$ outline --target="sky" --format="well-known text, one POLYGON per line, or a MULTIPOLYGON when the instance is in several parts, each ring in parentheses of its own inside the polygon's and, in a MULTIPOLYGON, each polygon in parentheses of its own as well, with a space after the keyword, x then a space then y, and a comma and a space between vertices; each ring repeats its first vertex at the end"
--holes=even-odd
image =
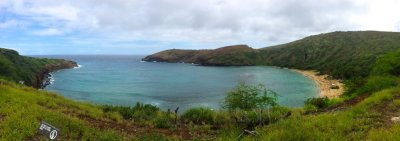
POLYGON ((311 35, 336 31, 349 31, 372 30, 400 32, 400 1, 396 0, 286 0, 64 0, 60 1, 50 0, 0 0, 0 47, 14 49, 25 55, 72 54, 151 54, 162 50, 175 48, 180 49, 211 49, 229 45, 246 44, 254 48, 258 48, 290 42, 311 35))

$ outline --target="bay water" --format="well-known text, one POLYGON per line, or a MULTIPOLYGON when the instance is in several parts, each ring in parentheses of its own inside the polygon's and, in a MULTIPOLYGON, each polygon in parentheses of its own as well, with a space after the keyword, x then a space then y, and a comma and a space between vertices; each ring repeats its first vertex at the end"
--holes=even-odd
POLYGON ((49 58, 59 58, 77 61, 80 66, 79 68, 61 70, 52 73, 52 84, 46 87, 47 90, 56 92, 68 98, 100 104, 109 104, 116 105, 133 106, 138 102, 155 105, 163 109, 174 109, 179 106, 182 111, 192 107, 204 106, 214 109, 219 109, 226 94, 230 91, 241 81, 254 85, 261 84, 278 93, 278 102, 282 105, 292 107, 298 107, 303 105, 306 99, 317 95, 318 89, 313 81, 303 75, 291 70, 268 66, 217 67, 201 66, 195 64, 144 62, 140 60, 145 56, 137 55, 53 55, 51 56, 39 56, 49 58))

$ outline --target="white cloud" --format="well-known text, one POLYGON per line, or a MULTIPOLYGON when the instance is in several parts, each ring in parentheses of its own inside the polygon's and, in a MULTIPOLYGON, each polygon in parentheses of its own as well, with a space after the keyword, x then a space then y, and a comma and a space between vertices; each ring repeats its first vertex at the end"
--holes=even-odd
POLYGON ((0 6, 8 12, 21 16, 39 25, 40 29, 34 29, 33 34, 38 35, 60 35, 71 32, 77 32, 81 34, 90 35, 100 41, 105 38, 110 42, 114 41, 153 40, 165 42, 173 42, 182 41, 197 44, 218 45, 225 44, 246 43, 256 47, 261 47, 291 41, 312 34, 342 30, 387 30, 392 31, 399 30, 400 12, 400 3, 395 0, 382 0, 378 1, 370 0, 305 0, 301 1, 295 0, 205 0, 192 0, 188 1, 182 0, 66 0, 62 1, 46 0, 0 0, 0 6))
POLYGON ((31 33, 35 35, 46 36, 58 35, 62 35, 64 33, 58 29, 54 28, 48 28, 46 29, 38 30, 31 32, 31 33))
POLYGON ((7 20, 9 21, 0 22, 0 29, 4 28, 8 28, 13 27, 18 25, 18 22, 15 20, 7 20))

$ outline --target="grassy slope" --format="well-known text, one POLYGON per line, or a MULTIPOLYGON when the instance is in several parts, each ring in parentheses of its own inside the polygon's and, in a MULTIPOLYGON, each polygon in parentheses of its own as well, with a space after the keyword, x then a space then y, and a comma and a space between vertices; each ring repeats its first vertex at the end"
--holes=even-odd
MULTIPOLYGON (((399 140, 400 138, 400 125, 390 121, 391 117, 400 115, 400 87, 396 87, 383 90, 375 93, 352 107, 345 110, 333 111, 324 113, 304 115, 304 114, 301 110, 292 112, 295 113, 289 118, 270 125, 266 127, 259 127, 257 130, 261 137, 246 136, 244 140, 255 140, 259 139, 264 140, 340 140, 399 140)), ((228 130, 219 136, 218 140, 234 140, 239 134, 237 130, 228 130)))
MULTIPOLYGON (((5 140, 40 139, 45 139, 36 132, 40 121, 45 120, 62 129, 62 140, 81 140, 85 139, 96 140, 129 140, 142 137, 155 139, 152 137, 157 135, 157 139, 166 139, 159 134, 147 134, 148 131, 153 132, 165 133, 169 130, 179 132, 179 129, 169 129, 147 128, 148 124, 140 125, 132 125, 131 120, 124 120, 120 114, 113 112, 104 112, 100 106, 79 102, 69 100, 55 94, 26 87, 3 81, 1 81, 0 90, 0 132, 0 138, 5 140), (131 130, 125 132, 118 129, 122 125, 127 125, 126 130, 131 129, 137 130, 136 133, 131 130)), ((244 140, 254 140, 258 139, 267 140, 360 140, 368 139, 375 140, 393 140, 400 139, 400 125, 391 123, 390 117, 400 115, 400 87, 395 87, 376 92, 369 97, 363 100, 351 108, 318 114, 305 114, 300 110, 293 110, 292 115, 287 119, 281 120, 276 123, 264 127, 260 127, 256 130, 261 134, 259 138, 249 136, 245 136, 244 140)), ((235 140, 242 130, 231 126, 226 126, 230 128, 221 128, 217 133, 216 140, 235 140)), ((193 125, 189 124, 190 130, 205 131, 210 130, 210 125, 193 125)), ((174 134, 167 133, 172 140, 181 138, 174 134)))
POLYGON ((68 138, 73 140, 92 139, 90 140, 113 139, 121 139, 121 136, 117 135, 114 131, 103 131, 90 125, 91 124, 79 117, 87 117, 107 121, 111 120, 111 113, 105 113, 98 107, 89 104, 71 101, 55 94, 23 86, 0 80, 0 138, 6 140, 17 140, 30 139, 43 140, 44 138, 37 133, 38 127, 41 120, 48 121, 61 129, 62 139, 68 138))
POLYGON ((156 107, 142 105, 134 107, 118 107, 102 105, 96 105, 88 103, 75 101, 67 99, 54 93, 36 89, 0 79, 0 140, 43 140, 46 138, 37 132, 41 119, 47 122, 62 130, 59 140, 154 140, 177 140, 203 137, 211 135, 209 131, 209 125, 206 125, 208 131, 200 130, 197 127, 189 128, 196 131, 191 131, 192 135, 189 135, 189 130, 187 127, 180 128, 172 127, 171 123, 174 115, 165 116, 166 112, 161 111, 156 107), (154 109, 149 111, 145 109, 154 109))

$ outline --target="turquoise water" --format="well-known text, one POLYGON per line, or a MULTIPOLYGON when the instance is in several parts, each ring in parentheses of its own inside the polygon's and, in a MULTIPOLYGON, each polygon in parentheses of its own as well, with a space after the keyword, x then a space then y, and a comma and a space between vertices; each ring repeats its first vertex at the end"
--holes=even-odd
POLYGON ((173 109, 178 106, 184 110, 190 107, 205 106, 217 109, 228 91, 230 91, 240 81, 245 81, 252 84, 262 83, 267 87, 279 94, 278 100, 280 104, 293 107, 302 106, 304 100, 310 97, 314 97, 318 91, 313 81, 298 73, 290 70, 275 67, 261 66, 239 67, 207 67, 190 64, 174 63, 164 63, 142 62, 140 60, 143 56, 41 56, 45 57, 70 59, 78 62, 81 66, 80 68, 61 70, 53 73, 53 78, 54 82, 45 89, 57 92, 65 96, 73 99, 103 104, 126 105, 133 105, 137 102, 141 102, 156 105, 163 109, 173 109))

